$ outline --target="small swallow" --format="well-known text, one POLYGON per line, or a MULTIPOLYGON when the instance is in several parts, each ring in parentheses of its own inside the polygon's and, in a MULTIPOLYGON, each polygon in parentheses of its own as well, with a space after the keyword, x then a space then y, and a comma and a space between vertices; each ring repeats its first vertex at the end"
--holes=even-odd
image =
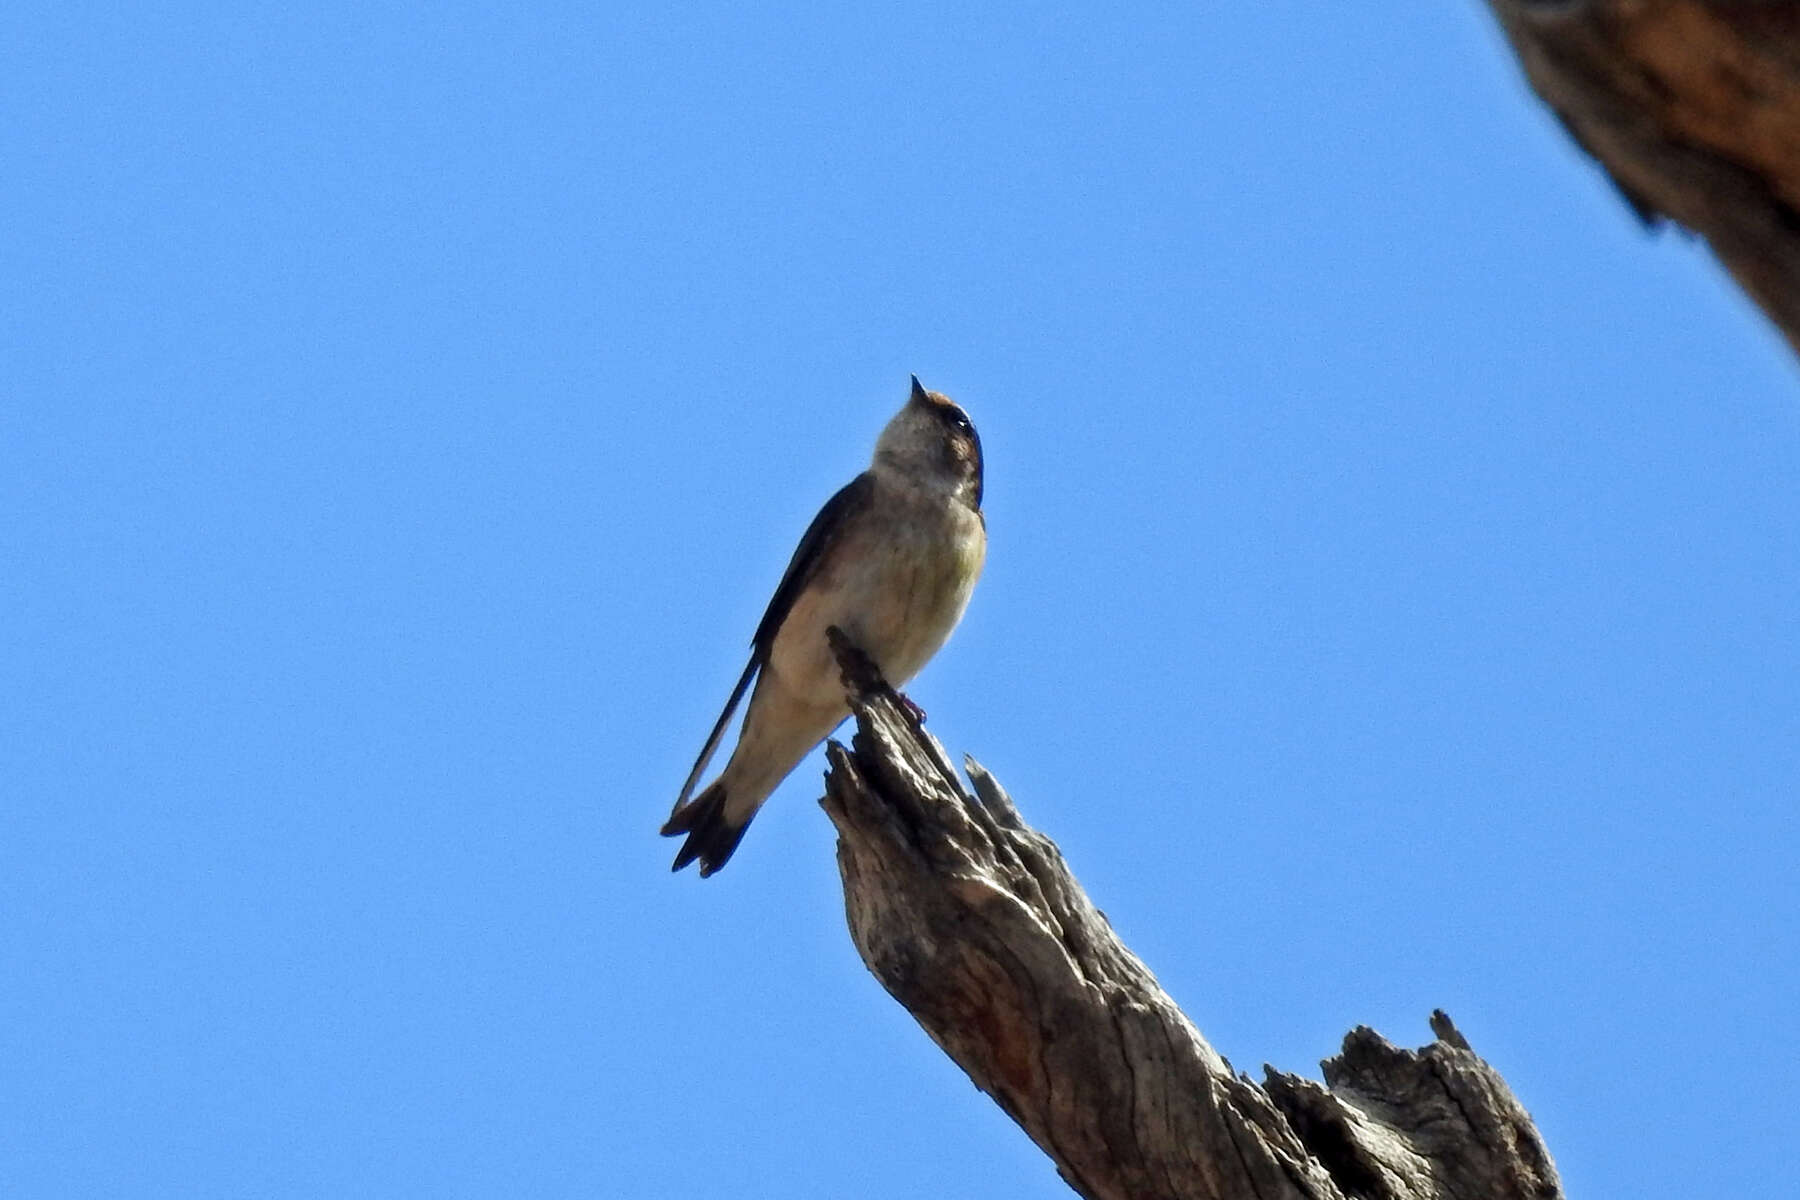
POLYGON ((985 561, 986 533, 982 511, 983 465, 979 439, 964 410, 941 393, 927 391, 914 375, 909 399, 878 437, 870 467, 832 497, 807 528, 752 639, 750 660, 687 778, 662 835, 687 837, 672 864, 677 871, 698 860, 702 878, 717 872, 733 854, 755 814, 781 781, 849 714, 845 691, 825 631, 836 624, 896 688, 912 678, 943 645, 964 612, 985 561), (736 747, 718 779, 689 800, 740 701, 755 681, 736 747))

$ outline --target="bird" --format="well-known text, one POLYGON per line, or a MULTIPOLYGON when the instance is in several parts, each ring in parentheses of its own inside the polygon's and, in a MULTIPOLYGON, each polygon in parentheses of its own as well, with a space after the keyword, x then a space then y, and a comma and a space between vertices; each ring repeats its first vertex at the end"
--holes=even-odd
POLYGON ((908 399, 877 438, 869 467, 830 498, 807 528, 752 638, 750 659, 687 778, 661 835, 685 837, 671 868, 677 872, 698 860, 701 878, 715 874, 732 857, 753 818, 783 779, 849 714, 848 702, 826 631, 836 625, 896 689, 912 678, 944 645, 967 606, 986 559, 982 444, 966 412, 945 395, 927 390, 914 375, 908 399), (695 796, 694 791, 747 690, 749 702, 735 748, 717 779, 695 796))

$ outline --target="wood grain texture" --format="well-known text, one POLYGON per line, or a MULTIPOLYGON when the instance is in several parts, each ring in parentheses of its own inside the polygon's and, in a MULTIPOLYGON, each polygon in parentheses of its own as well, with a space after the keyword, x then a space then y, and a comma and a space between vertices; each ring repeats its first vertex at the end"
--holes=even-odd
POLYGON ((1160 987, 1150 970, 1119 941, 1047 837, 1031 829, 997 781, 971 759, 964 760, 974 789, 964 789, 953 764, 858 652, 838 638, 833 645, 843 663, 858 730, 850 747, 831 742, 824 806, 839 831, 838 855, 851 937, 868 968, 943 1050, 1026 1131, 1078 1193, 1093 1200, 1390 1198, 1485 1197, 1551 1200, 1562 1195, 1553 1164, 1524 1108, 1441 1013, 1432 1018, 1437 1041, 1417 1052, 1395 1048, 1369 1029, 1353 1030, 1320 1084, 1266 1068, 1263 1085, 1233 1071, 1160 987))
POLYGON ((1650 224, 1667 217, 1704 238, 1723 265, 1784 334, 1792 347, 1800 351, 1800 4, 1751 0, 1488 0, 1531 85, 1580 146, 1599 162, 1641 218, 1650 224))

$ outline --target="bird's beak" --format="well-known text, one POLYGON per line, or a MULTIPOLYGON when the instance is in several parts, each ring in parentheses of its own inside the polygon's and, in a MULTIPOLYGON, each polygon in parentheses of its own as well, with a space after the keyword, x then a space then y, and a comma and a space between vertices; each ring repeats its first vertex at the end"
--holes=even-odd
POLYGON ((930 397, 916 375, 911 375, 911 388, 910 401, 916 403, 927 402, 930 397))

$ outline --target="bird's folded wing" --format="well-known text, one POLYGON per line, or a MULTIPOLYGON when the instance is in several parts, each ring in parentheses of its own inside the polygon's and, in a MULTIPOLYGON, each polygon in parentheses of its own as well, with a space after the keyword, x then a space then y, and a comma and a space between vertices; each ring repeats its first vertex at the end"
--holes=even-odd
POLYGON ((761 664, 759 656, 753 654, 703 747, 681 790, 672 812, 678 812, 687 801, 715 751, 733 714, 761 664))
POLYGON ((752 638, 752 656, 683 786, 675 806, 677 811, 686 803, 716 749, 733 714, 760 667, 766 662, 775 638, 798 597, 816 574, 829 550, 855 518, 865 509, 875 489, 873 476, 865 471, 831 497, 807 528, 752 638))
POLYGON ((865 471, 831 497, 810 524, 786 570, 752 639, 754 657, 765 662, 776 637, 798 597, 816 574, 832 546, 867 507, 874 494, 875 480, 870 472, 865 471))

